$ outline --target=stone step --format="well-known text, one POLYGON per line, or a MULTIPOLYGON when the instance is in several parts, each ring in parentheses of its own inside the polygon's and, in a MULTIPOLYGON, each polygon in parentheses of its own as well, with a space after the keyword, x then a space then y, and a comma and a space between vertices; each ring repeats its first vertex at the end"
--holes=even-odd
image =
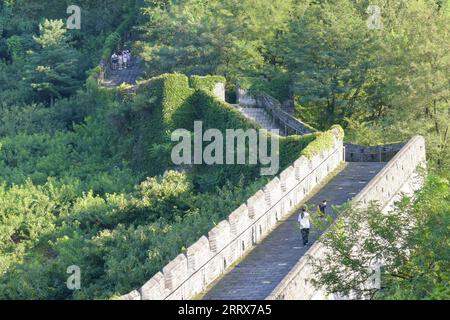
POLYGON ((245 107, 241 107, 237 106, 237 108, 243 115, 259 124, 261 127, 270 130, 278 129, 280 131, 280 135, 283 132, 281 128, 276 124, 275 124, 270 116, 264 109, 260 108, 245 107))

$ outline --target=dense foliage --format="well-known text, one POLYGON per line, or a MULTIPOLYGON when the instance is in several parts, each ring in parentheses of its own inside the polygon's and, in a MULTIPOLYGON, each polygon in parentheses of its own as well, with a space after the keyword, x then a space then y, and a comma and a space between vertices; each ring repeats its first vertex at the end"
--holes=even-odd
POLYGON ((348 131, 347 139, 356 143, 375 144, 404 140, 416 133, 426 136, 430 151, 430 159, 440 170, 448 171, 450 146, 448 113, 450 60, 447 40, 450 35, 450 2, 433 0, 393 1, 342 0, 300 1, 285 0, 274 3, 264 1, 256 6, 254 0, 216 1, 185 0, 181 1, 153 1, 146 5, 140 29, 143 33, 139 47, 150 74, 171 71, 199 74, 220 74, 250 90, 267 92, 284 101, 293 92, 296 103, 296 115, 314 128, 325 129, 338 122, 348 131), (370 16, 367 12, 368 5, 379 5, 381 12, 382 29, 369 29, 367 23, 370 16))
MULTIPOLYGON (((33 299, 105 298, 124 293, 143 283, 172 259, 209 230, 267 182, 267 178, 260 178, 258 165, 209 166, 203 165, 193 166, 184 173, 170 162, 170 152, 174 144, 170 139, 170 132, 177 128, 192 130, 193 120, 202 120, 206 127, 251 129, 258 127, 227 104, 220 102, 206 89, 196 90, 190 87, 188 77, 180 74, 166 74, 142 83, 136 91, 122 90, 80 92, 72 99, 60 99, 43 113, 29 107, 23 109, 33 111, 33 118, 29 114, 12 122, 9 108, 2 109, 3 120, 6 125, 0 141, 0 171, 2 179, 0 218, 1 222, 1 262, 0 297, 33 299), (82 289, 74 292, 65 287, 66 267, 77 264, 83 272, 82 289), (83 111, 87 115, 79 124, 61 123, 56 128, 50 125, 73 115, 71 109, 86 103, 92 108, 83 111)), ((304 147, 315 140, 316 134, 303 137, 280 138, 282 165, 286 166, 299 157, 304 147)))
POLYGON ((427 180, 424 187, 417 195, 416 199, 403 198, 392 212, 385 214, 374 204, 367 211, 349 206, 341 208, 343 217, 334 224, 321 240, 326 248, 324 257, 311 260, 317 278, 315 284, 331 293, 350 294, 355 298, 402 299, 446 299, 450 296, 449 277, 450 260, 448 246, 450 215, 450 185, 448 180, 432 175, 427 180))
MULTIPOLYGON (((412 254, 392 265, 404 275, 403 280, 387 269, 385 286, 378 298, 448 298, 448 181, 450 174, 449 102, 450 98, 450 51, 446 40, 450 38, 450 1, 434 0, 369 1, 364 0, 280 0, 275 2, 247 0, 138 0, 116 1, 80 0, 76 2, 82 9, 82 30, 65 30, 66 8, 72 1, 40 0, 8 0, 0 3, 0 275, 0 298, 46 299, 105 298, 125 293, 142 283, 250 196, 268 180, 259 176, 259 166, 173 166, 169 160, 173 144, 169 135, 176 127, 192 131, 194 119, 203 121, 205 128, 258 128, 227 104, 217 101, 210 92, 216 82, 226 80, 229 91, 235 83, 250 91, 268 93, 281 100, 294 99, 297 118, 324 131, 337 122, 344 127, 348 141, 370 144, 404 141, 414 134, 426 136, 430 172, 442 178, 431 177, 416 202, 398 210, 410 214, 419 222, 406 243, 412 254), (119 48, 130 31, 135 39, 134 53, 138 52, 146 67, 145 79, 135 91, 125 86, 109 90, 99 87, 97 81, 101 74, 100 61, 108 60, 112 51, 119 48), (82 290, 71 291, 65 287, 69 265, 79 265, 82 271, 82 290), (368 4, 380 5, 383 27, 379 31, 367 28, 368 4)), ((310 156, 331 144, 330 132, 280 138, 281 169, 303 154, 310 156)), ((393 221, 380 221, 391 227, 393 221)))

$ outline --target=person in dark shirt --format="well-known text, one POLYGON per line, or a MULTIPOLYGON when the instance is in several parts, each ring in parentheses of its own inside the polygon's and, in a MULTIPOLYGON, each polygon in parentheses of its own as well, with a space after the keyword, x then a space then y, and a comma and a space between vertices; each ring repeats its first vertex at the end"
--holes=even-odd
POLYGON ((319 203, 319 210, 323 216, 324 215, 326 214, 327 205, 327 201, 325 200, 324 199, 320 205, 319 203))

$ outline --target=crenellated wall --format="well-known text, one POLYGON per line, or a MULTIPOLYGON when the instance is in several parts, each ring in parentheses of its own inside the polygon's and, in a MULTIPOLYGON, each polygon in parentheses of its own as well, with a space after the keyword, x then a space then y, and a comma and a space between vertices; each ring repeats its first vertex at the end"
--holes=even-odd
POLYGON ((371 146, 367 146, 349 143, 345 143, 345 158, 347 162, 387 162, 393 158, 398 151, 406 144, 402 143, 390 144, 371 146))
POLYGON ((302 156, 286 169, 259 190, 243 204, 229 215, 227 219, 220 222, 210 231, 207 236, 203 236, 183 253, 179 255, 141 287, 120 298, 124 300, 141 300, 190 299, 205 290, 210 284, 224 273, 228 267, 246 254, 258 243, 271 232, 279 220, 284 217, 307 196, 310 191, 316 186, 343 161, 344 155, 342 138, 339 129, 333 129, 334 144, 328 149, 324 150, 309 159, 302 156))
POLYGON ((382 207, 385 207, 402 186, 412 178, 417 171, 418 166, 424 166, 426 161, 426 154, 425 141, 422 136, 414 136, 388 163, 379 173, 376 177, 374 177, 364 189, 355 197, 354 201, 363 205, 367 205, 372 201, 378 201, 382 207))
MULTIPOLYGON (((417 168, 425 165, 426 158, 425 145, 425 139, 421 136, 415 136, 406 144, 396 154, 387 164, 355 197, 352 201, 356 204, 362 207, 366 207, 373 201, 378 202, 381 208, 385 211, 389 210, 394 200, 400 196, 400 193, 411 194, 420 188, 423 182, 417 168)), ((317 241, 300 260, 280 284, 278 285, 267 299, 279 299, 283 300, 288 299, 296 300, 321 299, 325 297, 325 293, 315 288, 311 282, 312 272, 311 267, 308 263, 308 255, 319 259, 325 249, 319 240, 317 241)))

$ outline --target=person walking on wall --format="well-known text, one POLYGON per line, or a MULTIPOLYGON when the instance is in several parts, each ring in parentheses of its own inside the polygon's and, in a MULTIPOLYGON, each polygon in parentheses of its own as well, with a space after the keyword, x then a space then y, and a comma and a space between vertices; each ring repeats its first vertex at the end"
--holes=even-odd
POLYGON ((117 69, 118 61, 118 55, 114 52, 111 57, 111 65, 113 70, 116 70, 117 69))
POLYGON ((132 65, 132 58, 131 51, 129 48, 127 51, 128 58, 128 62, 131 67, 132 65))
POLYGON ((123 61, 123 68, 126 69, 128 68, 128 54, 126 50, 125 49, 122 53, 123 61))
POLYGON ((303 243, 304 246, 308 245, 309 241, 308 239, 309 235, 310 226, 310 222, 309 220, 310 214, 307 212, 305 207, 303 207, 299 215, 298 220, 300 227, 303 243))
POLYGON ((128 48, 127 50, 126 48, 125 53, 127 61, 127 67, 131 67, 131 52, 128 48))
POLYGON ((123 55, 120 53, 119 52, 118 59, 118 69, 121 70, 123 69, 123 55))
POLYGON ((320 205, 319 203, 319 211, 320 211, 322 216, 325 216, 326 214, 327 205, 327 201, 325 200, 324 199, 320 205))

